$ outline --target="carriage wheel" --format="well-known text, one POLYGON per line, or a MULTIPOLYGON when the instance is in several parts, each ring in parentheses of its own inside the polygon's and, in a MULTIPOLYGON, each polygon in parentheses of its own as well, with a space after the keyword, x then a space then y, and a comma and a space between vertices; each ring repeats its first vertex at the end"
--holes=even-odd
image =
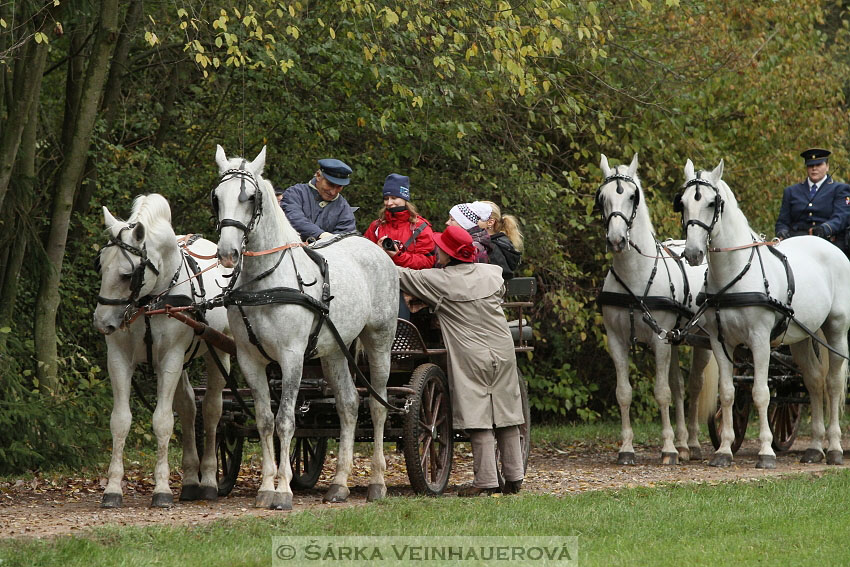
MULTIPOLYGON (((781 452, 788 451, 792 446, 796 438, 801 420, 802 408, 802 403, 786 402, 779 403, 771 402, 768 408, 768 421, 773 437, 772 447, 776 451, 781 452)), ((794 393, 794 397, 803 397, 804 393, 794 393)))
MULTIPOLYGON (((752 402, 749 389, 739 388, 732 406, 732 415, 734 439, 731 445, 731 450, 733 454, 737 452, 743 442, 746 432, 752 402)), ((710 437, 715 450, 719 448, 720 444, 720 435, 716 425, 721 421, 722 408, 718 407, 715 413, 709 415, 707 424, 710 437)))
POLYGON ((290 463, 293 475, 289 486, 294 490, 308 490, 314 487, 321 474, 326 455, 327 445, 327 438, 323 437, 312 438, 308 437, 293 438, 290 447, 290 463))
POLYGON ((409 411, 404 417, 403 447, 406 465, 411 485, 417 493, 436 496, 443 493, 448 483, 453 457, 453 435, 451 402, 447 378, 441 368, 435 364, 428 363, 418 366, 413 372, 410 384, 415 393, 411 394, 409 411))
POLYGON ((232 490, 235 485, 241 466, 244 438, 232 423, 227 423, 217 431, 217 447, 216 453, 219 473, 218 480, 218 496, 227 496, 232 490))
MULTIPOLYGON (((520 440, 523 463, 523 468, 524 474, 527 470, 528 460, 531 443, 530 436, 530 407, 528 397, 528 390, 526 381, 518 371, 518 379, 520 387, 520 394, 524 423, 519 426, 520 440)), ((496 449, 497 475, 500 488, 504 488, 505 480, 502 474, 501 465, 501 456, 497 444, 496 449)))

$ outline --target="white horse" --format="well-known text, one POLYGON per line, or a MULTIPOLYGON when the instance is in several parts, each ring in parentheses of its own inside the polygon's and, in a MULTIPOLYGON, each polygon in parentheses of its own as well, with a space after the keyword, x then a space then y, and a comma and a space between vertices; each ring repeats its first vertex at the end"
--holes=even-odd
MULTIPOLYGON (((122 506, 123 450, 132 419, 129 402, 132 375, 137 364, 147 362, 152 364, 157 376, 157 398, 152 425, 157 439, 157 459, 152 507, 170 507, 174 501, 169 484, 168 445, 173 429, 172 406, 181 419, 183 444, 181 500, 217 499, 216 429, 222 410, 221 394, 224 379, 202 340, 197 339, 192 327, 164 315, 142 316, 128 324, 128 316, 141 306, 167 303, 175 306, 200 300, 200 284, 189 269, 191 262, 184 256, 171 225, 171 212, 167 201, 159 194, 136 197, 129 221, 119 221, 103 206, 104 221, 110 242, 101 252, 98 261, 102 278, 94 320, 95 327, 106 336, 108 355, 107 364, 113 391, 113 408, 110 424, 113 441, 113 449, 102 506, 112 508, 122 506), (208 371, 207 392, 203 400, 205 446, 203 461, 199 462, 195 441, 195 405, 194 392, 183 369, 184 364, 196 353, 204 354, 208 371)), ((205 314, 210 326, 220 331, 227 331, 227 319, 224 309, 212 309, 205 314)), ((219 266, 201 275, 206 294, 219 289, 214 280, 226 273, 219 266)), ((189 247, 198 254, 211 256, 216 252, 213 242, 200 239, 189 247)), ((224 368, 229 369, 229 355, 218 353, 224 368)), ((202 270, 216 261, 202 260, 197 262, 202 270)))
MULTIPOLYGON (((320 357, 324 377, 333 388, 341 429, 336 475, 324 498, 324 502, 344 502, 350 493, 347 484, 352 465, 354 437, 359 401, 346 358, 327 325, 322 325, 314 346, 307 343, 320 320, 318 312, 301 303, 271 301, 261 305, 251 300, 251 293, 288 295, 288 300, 322 300, 323 289, 329 283, 330 304, 329 315, 346 347, 359 338, 368 357, 371 385, 384 400, 390 367, 390 355, 396 327, 399 290, 396 267, 380 248, 362 237, 343 237, 313 254, 325 258, 330 272, 325 280, 318 264, 307 252, 276 200, 271 183, 261 177, 265 161, 265 147, 250 164, 240 158, 228 159, 222 147, 217 146, 216 160, 221 178, 211 196, 220 231, 218 254, 224 266, 235 266, 234 292, 225 291, 224 299, 236 343, 239 364, 251 388, 256 410, 256 421, 262 449, 262 479, 255 506, 291 510, 292 500, 289 449, 294 430, 294 410, 306 352, 312 348, 311 356, 320 357), (273 360, 283 369, 281 399, 276 418, 272 416, 266 370, 273 360), (280 444, 280 454, 275 456, 272 436, 276 429, 280 444), (250 252, 264 251, 282 246, 278 252, 251 256, 250 252)), ((373 398, 369 399, 374 432, 373 466, 366 500, 376 500, 385 497, 383 433, 387 410, 373 398)))
POLYGON ((685 166, 685 186, 674 202, 674 208, 681 212, 686 236, 685 258, 693 265, 708 259, 705 324, 719 368, 722 415, 721 443, 710 463, 714 466, 728 466, 732 461, 731 444, 733 440, 732 409, 734 395, 732 354, 736 346, 744 345, 751 350, 754 369, 753 399, 759 415, 760 447, 756 468, 775 468, 776 461, 767 414, 769 401, 768 370, 771 346, 789 344, 795 362, 801 371, 811 399, 812 441, 801 462, 817 462, 823 459, 824 420, 823 401, 825 364, 817 359, 816 347, 809 333, 821 330, 829 347, 826 392, 830 415, 827 464, 842 464, 839 417, 843 409, 846 380, 847 331, 850 324, 850 263, 839 248, 818 237, 804 236, 784 240, 772 250, 752 231, 733 194, 722 178, 723 160, 712 172, 696 171, 689 159, 685 166), (770 296, 771 306, 765 300, 770 296))
POLYGON ((608 341, 608 346, 617 374, 617 398, 620 409, 622 425, 618 464, 635 464, 635 458, 629 412, 632 399, 632 389, 629 376, 629 353, 633 340, 648 345, 654 353, 656 366, 654 394, 660 410, 662 425, 662 464, 676 464, 679 459, 701 458, 697 401, 702 384, 703 373, 710 359, 710 352, 704 349, 694 349, 688 389, 690 404, 686 426, 684 407, 684 386, 679 367, 677 348, 660 336, 659 330, 671 330, 680 322, 688 320, 688 308, 692 303, 691 295, 701 288, 705 267, 685 267, 683 262, 671 256, 670 249, 659 244, 655 237, 644 195, 637 173, 638 157, 636 153, 630 165, 611 168, 605 155, 601 157, 600 167, 605 178, 597 193, 597 204, 604 217, 607 241, 613 253, 613 264, 605 280, 600 300, 608 341), (668 410, 671 403, 671 391, 675 399, 676 427, 675 443, 668 410), (656 327, 652 327, 644 317, 649 311, 656 327))

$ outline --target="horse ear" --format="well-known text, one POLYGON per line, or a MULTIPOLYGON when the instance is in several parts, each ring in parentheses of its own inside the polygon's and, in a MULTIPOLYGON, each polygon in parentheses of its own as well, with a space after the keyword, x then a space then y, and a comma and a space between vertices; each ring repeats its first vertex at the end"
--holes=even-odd
POLYGON ((222 172, 227 169, 227 163, 228 161, 225 152, 222 147, 222 146, 217 144, 215 157, 217 165, 222 172))
POLYGON ((634 178, 637 171, 638 165, 638 155, 636 152, 632 160, 631 164, 629 166, 627 176, 634 178))
POLYGON ((266 146, 263 146, 262 150, 259 153, 255 159, 251 162, 250 166, 255 176, 258 176, 262 174, 264 168, 266 156, 266 146))
POLYGON ((684 171, 686 180, 690 180, 695 177, 694 166, 693 162, 689 158, 685 165, 684 171))
POLYGON ((607 157, 603 154, 601 154, 600 167, 602 171, 604 177, 610 177, 611 171, 608 161, 607 157))
POLYGON ((141 243, 144 239, 146 230, 144 225, 140 222, 135 225, 135 226, 132 232, 132 236, 137 243, 141 243))
POLYGON ((107 229, 111 229, 114 224, 118 222, 112 214, 108 210, 106 206, 103 206, 102 209, 104 217, 104 222, 107 229))
POLYGON ((715 183, 721 179, 724 167, 724 162, 722 158, 716 168, 712 171, 712 175, 714 179, 715 183))

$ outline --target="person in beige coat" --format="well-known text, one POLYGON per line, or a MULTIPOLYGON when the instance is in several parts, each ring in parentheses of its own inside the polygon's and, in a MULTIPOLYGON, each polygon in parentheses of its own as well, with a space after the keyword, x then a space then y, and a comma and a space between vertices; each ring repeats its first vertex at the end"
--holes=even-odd
POLYGON ((455 428, 466 429, 471 438, 474 466, 474 482, 458 492, 461 497, 499 492, 495 452, 497 442, 501 453, 506 494, 520 491, 524 474, 518 425, 524 423, 513 341, 501 305, 504 286, 501 267, 473 262, 475 253, 471 236, 459 226, 448 226, 445 232, 434 234, 439 262, 444 267, 420 270, 399 268, 401 290, 421 299, 432 307, 439 320, 448 355, 448 368, 455 428))

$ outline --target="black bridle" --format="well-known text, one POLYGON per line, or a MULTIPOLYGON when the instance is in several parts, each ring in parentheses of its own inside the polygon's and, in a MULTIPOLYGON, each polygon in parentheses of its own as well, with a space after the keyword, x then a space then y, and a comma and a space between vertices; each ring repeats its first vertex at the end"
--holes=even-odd
POLYGON ((701 178, 702 171, 698 171, 695 178, 689 181, 684 185, 679 193, 674 197, 673 206, 675 212, 679 212, 682 216, 683 231, 687 232, 688 227, 692 225, 703 228, 708 234, 709 239, 714 228, 718 222, 724 206, 724 202, 717 187, 707 180, 701 178), (714 203, 714 212, 710 224, 706 224, 698 219, 692 219, 684 220, 684 207, 682 199, 684 193, 690 186, 696 186, 694 198, 697 202, 702 199, 700 188, 702 186, 710 188, 715 192, 714 203))
POLYGON ((620 217, 626 222, 627 232, 627 239, 636 215, 640 201, 640 191, 637 181, 633 178, 624 174, 616 173, 605 178, 602 183, 596 191, 595 202, 596 206, 601 212, 605 229, 607 233, 611 220, 615 217, 620 217), (624 189, 621 183, 623 181, 630 183, 635 186, 635 191, 632 197, 633 203, 632 211, 628 217, 622 212, 618 210, 610 212, 606 217, 602 202, 602 190, 606 185, 612 181, 616 181, 617 185, 616 193, 620 194, 624 193, 624 189))
POLYGON ((133 229, 136 225, 132 223, 120 230, 116 236, 110 236, 110 242, 101 249, 95 263, 96 270, 99 272, 101 268, 100 261, 100 255, 108 248, 116 245, 133 268, 130 278, 130 296, 126 298, 107 298, 97 295, 97 303, 104 305, 123 305, 129 308, 141 306, 145 302, 143 297, 141 301, 139 295, 145 283, 145 270, 149 269, 159 276, 159 271, 148 257, 146 248, 144 244, 139 248, 126 243, 121 240, 121 234, 126 230, 133 229), (139 263, 134 266, 131 254, 140 257, 139 263))

